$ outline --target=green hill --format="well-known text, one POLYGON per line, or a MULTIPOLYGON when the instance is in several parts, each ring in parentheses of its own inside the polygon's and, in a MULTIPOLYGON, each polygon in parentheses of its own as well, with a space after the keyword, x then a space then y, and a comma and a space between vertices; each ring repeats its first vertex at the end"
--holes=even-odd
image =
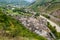
POLYGON ((10 0, 0 0, 0 5, 12 5, 16 6, 16 5, 21 7, 25 6, 29 6, 31 3, 27 1, 23 0, 12 0, 14 1, 10 0))
POLYGON ((60 4, 59 6, 60 2, 59 0, 36 0, 36 2, 31 6, 29 7, 31 8, 35 11, 39 12, 40 11, 44 11, 42 10, 48 11, 48 10, 60 8, 60 4))
POLYGON ((40 36, 39 36, 36 34, 30 31, 24 27, 21 23, 21 22, 18 21, 9 16, 8 16, 1 11, 3 10, 0 10, 0 40, 11 40, 9 39, 13 40, 11 39, 16 40, 28 40, 26 39, 31 40, 29 39, 34 40, 46 40, 44 37, 40 36))

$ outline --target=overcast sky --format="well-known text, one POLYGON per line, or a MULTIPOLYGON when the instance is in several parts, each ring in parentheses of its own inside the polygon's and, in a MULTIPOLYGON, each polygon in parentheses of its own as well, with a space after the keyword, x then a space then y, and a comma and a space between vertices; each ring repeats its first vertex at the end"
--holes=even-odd
POLYGON ((36 0, 25 0, 29 2, 34 2, 36 0))

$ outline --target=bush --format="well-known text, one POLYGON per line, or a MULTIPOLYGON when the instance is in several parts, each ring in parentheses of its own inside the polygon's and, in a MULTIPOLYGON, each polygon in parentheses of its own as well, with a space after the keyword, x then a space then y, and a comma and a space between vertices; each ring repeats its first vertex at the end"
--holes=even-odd
POLYGON ((58 39, 60 39, 60 33, 56 31, 55 27, 54 27, 48 22, 47 21, 47 26, 51 31, 57 38, 58 39))
POLYGON ((46 15, 42 15, 44 16, 49 19, 50 19, 50 16, 46 15))

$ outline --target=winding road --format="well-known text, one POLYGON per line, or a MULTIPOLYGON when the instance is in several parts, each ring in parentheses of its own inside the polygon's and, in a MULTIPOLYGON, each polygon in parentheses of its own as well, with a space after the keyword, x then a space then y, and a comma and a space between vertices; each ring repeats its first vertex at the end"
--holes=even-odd
POLYGON ((55 23, 44 17, 45 16, 40 15, 41 18, 43 18, 48 21, 51 25, 56 27, 57 32, 60 32, 60 26, 59 26, 55 23))

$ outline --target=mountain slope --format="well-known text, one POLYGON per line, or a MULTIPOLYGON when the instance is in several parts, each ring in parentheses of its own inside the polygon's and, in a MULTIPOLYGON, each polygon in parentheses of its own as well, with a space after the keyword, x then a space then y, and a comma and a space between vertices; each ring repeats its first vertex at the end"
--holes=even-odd
POLYGON ((3 4, 9 4, 16 5, 23 6, 27 6, 31 4, 30 2, 23 0, 12 0, 14 1, 10 0, 0 0, 0 4, 2 5, 3 4))
POLYGON ((47 40, 44 37, 40 36, 30 31, 21 24, 22 23, 14 19, 11 16, 8 16, 2 12, 2 10, 0 9, 0 40, 4 39, 5 40, 7 39, 7 40, 10 40, 10 38, 13 38, 11 40, 20 40, 21 37, 21 40, 27 40, 27 39, 29 40, 32 39, 32 40, 47 40), (9 39, 8 38, 9 37, 9 39), (7 38, 6 37, 7 37, 7 38), (19 39, 18 38, 19 38, 19 39), (23 38, 23 39, 22 39, 23 38))
POLYGON ((59 3, 60 1, 58 0, 36 0, 36 2, 29 8, 31 8, 35 11, 40 11, 41 9, 41 11, 47 8, 50 9, 47 7, 49 7, 54 4, 53 3, 55 4, 56 2, 59 3))

